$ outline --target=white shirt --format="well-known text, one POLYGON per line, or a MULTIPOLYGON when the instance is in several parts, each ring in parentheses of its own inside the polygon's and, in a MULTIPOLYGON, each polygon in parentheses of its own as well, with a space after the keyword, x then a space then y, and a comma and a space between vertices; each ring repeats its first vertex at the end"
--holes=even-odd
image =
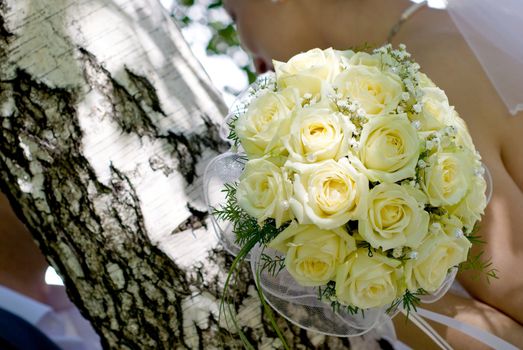
POLYGON ((83 318, 76 307, 70 301, 65 292, 65 288, 61 286, 49 286, 48 304, 44 304, 40 302, 0 285, 0 307, 22 318, 37 328, 45 334, 63 350, 102 350, 99 338, 88 321, 83 318))

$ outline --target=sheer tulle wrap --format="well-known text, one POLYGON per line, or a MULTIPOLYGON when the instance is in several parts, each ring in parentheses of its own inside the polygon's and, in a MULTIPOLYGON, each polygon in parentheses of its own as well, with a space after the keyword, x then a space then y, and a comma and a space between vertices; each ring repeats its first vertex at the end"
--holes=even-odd
POLYGON ((478 59, 509 111, 514 115, 523 110, 523 0, 448 0, 447 8, 451 17, 478 59))

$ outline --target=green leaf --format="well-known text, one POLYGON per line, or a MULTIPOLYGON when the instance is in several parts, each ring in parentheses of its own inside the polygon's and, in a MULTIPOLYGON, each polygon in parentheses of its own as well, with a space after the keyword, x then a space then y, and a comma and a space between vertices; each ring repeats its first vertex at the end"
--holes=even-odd
POLYGON ((416 307, 420 305, 421 300, 420 300, 419 296, 426 295, 428 294, 424 289, 420 288, 415 292, 413 292, 406 290, 405 294, 401 297, 392 302, 388 309, 387 308, 386 313, 390 314, 394 312, 398 307, 401 304, 404 310, 406 310, 406 314, 407 320, 411 311, 417 311, 416 307))
POLYGON ((484 274, 488 284, 490 284, 490 279, 494 278, 497 279, 499 278, 497 269, 493 267, 493 263, 491 259, 483 259, 484 250, 473 256, 469 256, 468 260, 460 264, 459 269, 462 271, 471 270, 477 273, 471 277, 478 279, 484 274))
POLYGON ((207 8, 209 9, 213 9, 218 8, 223 6, 223 4, 221 0, 217 0, 213 2, 214 3, 209 4, 207 8))
POLYGON ((248 77, 249 84, 251 84, 255 81, 257 76, 255 72, 252 69, 250 65, 246 65, 240 68, 247 74, 247 79, 248 77))
POLYGON ((194 5, 195 1, 193 0, 178 0, 178 3, 183 6, 189 7, 194 5))

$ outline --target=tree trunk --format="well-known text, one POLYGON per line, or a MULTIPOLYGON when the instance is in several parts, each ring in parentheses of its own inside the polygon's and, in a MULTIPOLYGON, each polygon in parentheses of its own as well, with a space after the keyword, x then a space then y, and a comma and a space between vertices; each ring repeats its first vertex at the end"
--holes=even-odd
MULTIPOLYGON (((239 337, 224 324, 218 324, 219 300, 231 257, 218 247, 213 234, 207 230, 207 212, 202 199, 201 176, 208 159, 227 148, 219 138, 217 126, 225 112, 224 106, 168 16, 155 0, 46 0, 0 0, 0 184, 20 218, 25 222, 45 255, 64 280, 69 296, 98 331, 106 348, 125 349, 198 348, 241 348, 239 337)), ((235 309, 249 339, 260 348, 278 347, 280 342, 264 320, 248 267, 242 266, 240 281, 235 289, 235 309)), ((350 345, 347 339, 327 338, 302 331, 279 319, 292 348, 332 348, 350 345)))

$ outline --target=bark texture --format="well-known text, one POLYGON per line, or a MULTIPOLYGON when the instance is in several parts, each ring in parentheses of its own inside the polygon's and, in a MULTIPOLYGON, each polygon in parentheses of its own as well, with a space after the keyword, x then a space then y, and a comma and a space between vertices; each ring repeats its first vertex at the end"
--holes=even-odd
MULTIPOLYGON (((152 0, 46 0, 0 0, 0 184, 20 218, 26 223, 44 254, 63 278, 70 297, 101 335, 104 347, 118 349, 190 349, 241 348, 239 337, 224 324, 218 324, 218 306, 224 280, 232 258, 219 248, 213 234, 207 230, 207 211, 202 200, 201 177, 207 160, 228 147, 219 137, 217 127, 226 111, 202 70, 191 55, 180 34, 158 3, 152 0)), ((259 348, 277 348, 281 345, 262 314, 248 267, 243 265, 235 294, 235 309, 248 337, 259 348)), ((279 319, 291 348, 349 348, 349 339, 329 338, 305 332, 279 319)), ((378 348, 378 342, 357 338, 351 340, 354 348, 378 348)))

